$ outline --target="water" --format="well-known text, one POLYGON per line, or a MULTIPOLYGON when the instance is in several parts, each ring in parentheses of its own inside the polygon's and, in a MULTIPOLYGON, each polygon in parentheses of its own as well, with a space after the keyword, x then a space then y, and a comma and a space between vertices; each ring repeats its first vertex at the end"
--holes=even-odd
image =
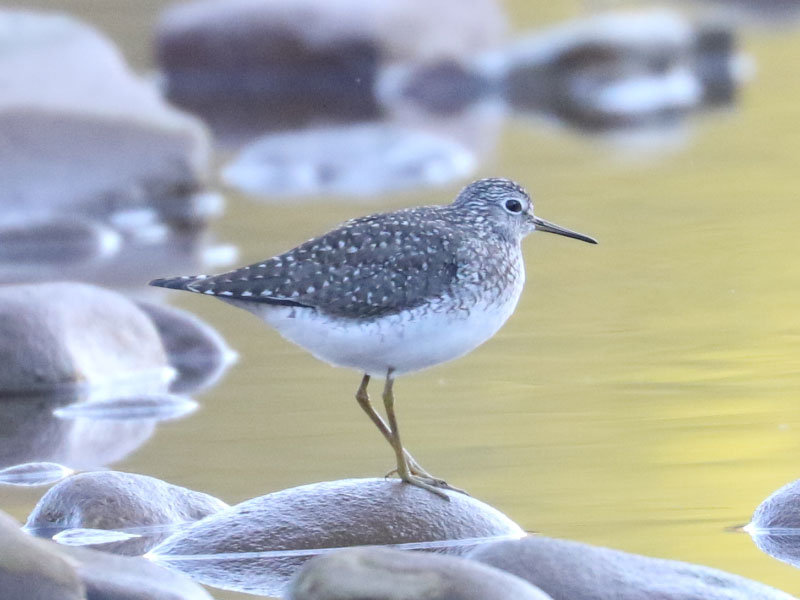
MULTIPOLYGON (((527 118, 506 122, 494 153, 480 166, 476 176, 509 176, 530 187, 540 216, 596 237, 601 245, 593 247, 550 236, 534 235, 525 242, 528 283, 515 315, 492 341, 459 361, 399 379, 394 389, 405 444, 427 469, 505 512, 528 530, 645 554, 712 565, 800 595, 800 572, 760 553, 747 535, 726 532, 725 527, 747 522, 757 504, 776 488, 798 477, 800 450, 800 315, 800 252, 797 159, 800 154, 800 81, 796 73, 800 29, 745 29, 743 46, 757 64, 756 80, 744 87, 738 107, 689 119, 686 145, 657 153, 617 152, 608 143, 527 118)), ((245 313, 207 298, 175 293, 166 297, 215 326, 241 358, 221 383, 198 398, 202 406, 192 417, 161 426, 152 440, 113 468, 149 475, 215 495, 230 503, 309 482, 381 474, 393 467, 393 453, 353 401, 360 375, 321 364, 245 313)), ((262 204, 229 194, 226 214, 213 226, 219 238, 240 245, 240 264, 257 261, 363 212, 450 201, 460 184, 430 191, 392 195, 375 199, 319 198, 300 204, 262 204)), ((72 1, 24 3, 29 6, 64 8, 106 29, 139 69, 149 66, 147 41, 162 2, 72 1)), ((516 29, 524 30, 584 12, 581 4, 514 1, 507 4, 516 29)), ((41 492, 0 488, 0 506, 23 521, 41 492)), ((215 598, 231 600, 247 596, 214 590, 215 598)))

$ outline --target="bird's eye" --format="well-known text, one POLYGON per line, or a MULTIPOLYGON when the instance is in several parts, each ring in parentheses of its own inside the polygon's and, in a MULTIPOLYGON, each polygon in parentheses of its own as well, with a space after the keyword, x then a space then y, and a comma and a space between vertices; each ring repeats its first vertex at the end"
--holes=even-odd
POLYGON ((505 208, 508 212, 513 213, 520 213, 523 207, 520 201, 513 199, 505 201, 505 208))

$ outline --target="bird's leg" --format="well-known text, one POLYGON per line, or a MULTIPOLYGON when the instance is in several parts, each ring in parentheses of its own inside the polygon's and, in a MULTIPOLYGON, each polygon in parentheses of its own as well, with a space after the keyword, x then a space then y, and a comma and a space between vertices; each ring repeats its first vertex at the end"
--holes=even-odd
MULTIPOLYGON (((362 379, 361 383, 356 394, 356 398, 360 406, 379 430, 385 438, 393 447, 392 434, 389 428, 380 415, 374 408, 371 403, 367 391, 367 387, 370 380, 370 376, 365 374, 362 379)), ((449 487, 446 482, 433 476, 424 469, 413 457, 408 451, 404 449, 404 455, 410 471, 412 475, 417 475, 425 479, 428 479, 431 484, 440 487, 449 487)), ((396 470, 391 472, 387 475, 393 474, 396 470)))
POLYGON ((387 372, 383 395, 383 399, 390 430, 390 442, 395 452, 397 461, 397 472, 399 477, 405 482, 430 491, 449 501, 449 497, 442 490, 427 482, 424 477, 412 474, 406 456, 400 437, 394 410, 393 381, 392 375, 393 369, 389 369, 387 372))

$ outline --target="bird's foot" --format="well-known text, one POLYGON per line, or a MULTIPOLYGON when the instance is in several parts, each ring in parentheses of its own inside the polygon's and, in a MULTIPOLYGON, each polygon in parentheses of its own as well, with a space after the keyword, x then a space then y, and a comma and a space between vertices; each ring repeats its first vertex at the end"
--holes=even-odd
POLYGON ((444 480, 433 476, 423 469, 421 469, 417 463, 413 462, 409 466, 409 479, 405 478, 399 473, 398 469, 394 469, 385 474, 385 479, 397 475, 404 481, 417 486, 417 482, 421 482, 425 484, 426 489, 431 488, 436 488, 439 490, 447 490, 463 494, 469 496, 469 494, 464 490, 451 485, 444 480), (413 479, 413 481, 408 480, 413 479))
POLYGON ((401 476, 402 481, 404 482, 429 491, 437 495, 443 499, 449 502, 450 499, 441 486, 437 485, 433 482, 442 480, 438 480, 408 474, 404 477, 401 476))

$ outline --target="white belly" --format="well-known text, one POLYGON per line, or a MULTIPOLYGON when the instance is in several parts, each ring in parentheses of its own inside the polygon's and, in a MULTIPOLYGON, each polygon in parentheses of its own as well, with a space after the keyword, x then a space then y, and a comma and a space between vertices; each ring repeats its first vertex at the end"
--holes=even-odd
POLYGON ((373 376, 385 376, 390 367, 397 374, 415 371, 457 358, 471 351, 494 335, 514 311, 522 288, 522 281, 507 296, 491 304, 478 304, 468 310, 436 311, 428 307, 421 307, 408 312, 370 320, 355 320, 329 317, 311 309, 232 300, 227 301, 252 312, 277 329, 282 336, 307 350, 317 358, 334 365, 353 368, 373 376))

